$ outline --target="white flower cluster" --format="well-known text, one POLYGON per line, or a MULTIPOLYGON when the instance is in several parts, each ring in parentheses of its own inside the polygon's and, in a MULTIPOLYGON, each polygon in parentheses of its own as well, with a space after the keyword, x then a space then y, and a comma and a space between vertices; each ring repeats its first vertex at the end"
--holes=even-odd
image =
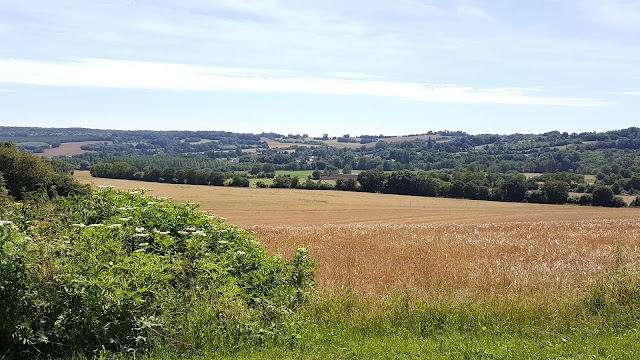
POLYGON ((12 221, 4 220, 0 220, 0 227, 2 227, 8 225, 12 225, 13 223, 12 221))

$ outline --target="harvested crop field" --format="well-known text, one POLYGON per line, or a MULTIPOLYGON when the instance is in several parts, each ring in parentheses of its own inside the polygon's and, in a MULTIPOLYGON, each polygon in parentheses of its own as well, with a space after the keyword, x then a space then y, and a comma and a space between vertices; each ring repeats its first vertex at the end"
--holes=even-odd
POLYGON ((514 297, 532 299, 572 297, 579 293, 605 269, 614 265, 637 265, 640 260, 640 209, 621 209, 490 202, 333 191, 315 191, 276 189, 255 189, 162 184, 132 181, 90 178, 87 172, 77 172, 76 178, 99 185, 110 185, 120 189, 147 188, 155 195, 172 197, 175 201, 193 201, 201 203, 201 208, 224 217, 230 222, 254 231, 262 244, 270 251, 279 252, 287 256, 299 245, 304 244, 318 264, 317 279, 320 289, 341 292, 349 288, 359 293, 382 295, 404 292, 420 298, 442 298, 462 300, 480 297, 501 299, 514 297))
POLYGON ((46 149, 43 153, 38 154, 45 157, 66 156, 78 155, 89 152, 91 152, 80 148, 84 145, 106 143, 111 144, 111 141, 86 141, 82 142, 73 142, 61 143, 59 147, 55 148, 46 149))

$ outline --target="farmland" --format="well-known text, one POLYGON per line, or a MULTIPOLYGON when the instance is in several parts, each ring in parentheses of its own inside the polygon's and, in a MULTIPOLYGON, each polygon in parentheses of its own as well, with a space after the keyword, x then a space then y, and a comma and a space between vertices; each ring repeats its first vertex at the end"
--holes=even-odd
POLYGON ((82 142, 73 142, 61 143, 59 147, 46 149, 41 155, 45 157, 66 156, 77 155, 87 153, 90 151, 88 151, 81 149, 82 146, 91 144, 110 143, 112 141, 84 141, 82 142))
MULTIPOLYGON (((123 180, 91 179, 86 172, 75 172, 78 180, 125 189, 148 187, 152 196, 142 196, 139 191, 119 192, 108 190, 91 193, 80 185, 64 182, 49 191, 64 191, 65 183, 84 195, 67 198, 55 193, 17 201, 5 198, 1 219, 3 281, 18 284, 12 294, 0 293, 9 305, 2 330, 12 335, 0 337, 16 351, 64 351, 66 345, 83 355, 102 347, 101 357, 126 356, 130 345, 141 358, 502 358, 634 358, 639 351, 640 297, 638 210, 474 201, 362 193, 176 185, 123 180), (220 218, 199 213, 192 204, 172 206, 162 196, 171 196, 175 202, 201 202, 203 209, 225 217, 251 233, 223 224, 220 218), (171 277, 189 282, 177 287, 171 277), (274 257, 265 258, 259 243, 274 257), (13 326, 13 317, 20 316, 20 327, 13 326), (19 332, 25 326, 42 332, 19 332), (154 323, 147 322, 144 314, 152 314, 154 323), (125 326, 112 327, 113 319, 125 326), (314 277, 317 291, 311 291, 314 277)), ((30 178, 12 176, 7 190, 19 197, 20 182, 30 178)), ((14 146, 4 151, 19 156, 14 146)))
POLYGON ((86 172, 76 172, 77 179, 99 185, 109 185, 121 189, 147 188, 156 196, 168 196, 179 202, 188 201, 201 203, 200 209, 225 217, 230 222, 252 230, 268 250, 289 255, 299 244, 305 244, 318 264, 318 285, 325 291, 333 292, 351 288, 361 294, 388 295, 404 291, 420 298, 440 298, 444 296, 450 300, 511 297, 540 299, 577 296, 605 268, 613 263, 616 249, 623 251, 625 263, 636 264, 640 258, 640 233, 634 230, 640 226, 640 209, 619 209, 492 202, 329 191, 314 191, 279 189, 248 189, 150 183, 133 181, 91 178, 86 172))
MULTIPOLYGON (((638 351, 637 315, 639 279, 636 271, 640 261, 640 209, 620 209, 493 202, 331 191, 237 188, 165 184, 134 181, 90 178, 86 172, 76 172, 76 179, 122 189, 147 188, 155 196, 170 196, 175 202, 199 201, 201 210, 209 211, 253 232, 269 253, 279 253, 289 259, 297 247, 303 244, 317 264, 316 275, 317 292, 301 310, 304 326, 299 331, 302 340, 298 348, 276 347, 235 353, 238 358, 493 358, 497 359, 564 358, 587 355, 632 359, 638 351)), ((176 358, 174 351, 161 350, 150 357, 176 358)))

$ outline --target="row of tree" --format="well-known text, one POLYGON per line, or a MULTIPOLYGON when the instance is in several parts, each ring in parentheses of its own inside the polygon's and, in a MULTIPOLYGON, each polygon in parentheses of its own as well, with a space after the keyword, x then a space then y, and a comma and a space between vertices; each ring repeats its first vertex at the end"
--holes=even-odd
MULTIPOLYGON (((289 188, 376 192, 392 194, 484 200, 554 204, 574 203, 584 205, 617 207, 625 205, 624 201, 615 195, 611 188, 603 185, 588 188, 589 193, 583 194, 579 199, 569 198, 569 191, 584 185, 582 176, 565 173, 547 174, 529 179, 520 174, 500 174, 461 172, 448 173, 440 171, 414 171, 402 170, 388 173, 376 169, 360 172, 356 179, 352 178, 336 180, 335 185, 322 181, 315 181, 311 176, 303 182, 296 176, 284 175, 274 176, 271 186, 262 181, 256 183, 256 187, 289 188)), ((91 170, 92 176, 101 177, 140 180, 155 182, 221 186, 225 185, 247 187, 251 184, 248 177, 245 173, 224 172, 206 169, 180 168, 149 169, 145 171, 139 171, 133 166, 123 162, 97 164, 91 170)))

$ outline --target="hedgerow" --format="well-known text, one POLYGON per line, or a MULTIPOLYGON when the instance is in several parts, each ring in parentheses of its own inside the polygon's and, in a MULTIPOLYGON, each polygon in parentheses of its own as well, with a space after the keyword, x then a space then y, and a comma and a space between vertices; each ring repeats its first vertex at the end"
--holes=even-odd
POLYGON ((140 352, 158 346, 174 348, 182 352, 198 351, 207 346, 226 351, 269 343, 293 344, 296 340, 297 322, 295 310, 313 285, 313 264, 303 247, 299 249, 291 260, 284 260, 277 256, 268 256, 251 233, 225 223, 224 219, 198 211, 195 204, 176 205, 167 200, 146 195, 143 191, 122 192, 106 188, 84 196, 54 198, 49 201, 34 199, 16 203, 6 198, 0 209, 0 356, 19 357, 42 355, 59 356, 89 353, 93 351, 140 352))

